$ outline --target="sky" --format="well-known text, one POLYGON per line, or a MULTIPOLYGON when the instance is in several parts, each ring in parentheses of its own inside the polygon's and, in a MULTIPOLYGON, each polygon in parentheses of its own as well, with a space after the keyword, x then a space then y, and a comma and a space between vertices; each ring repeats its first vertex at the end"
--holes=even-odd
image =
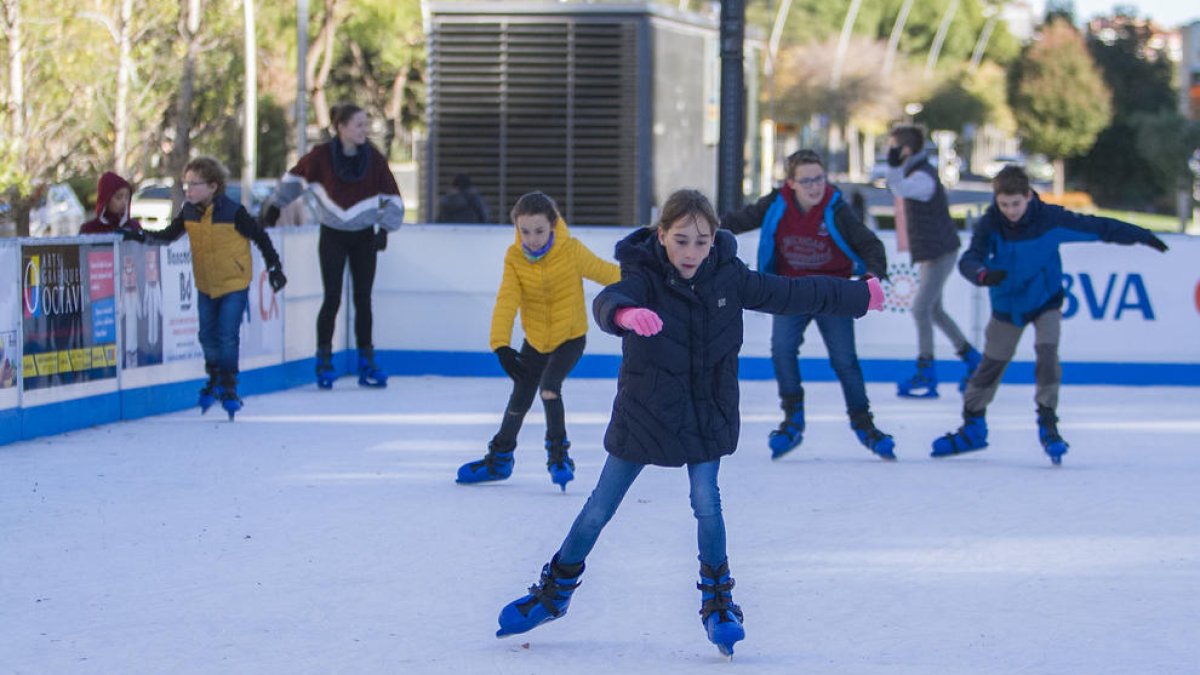
POLYGON ((1167 27, 1175 27, 1200 19, 1200 4, 1192 0, 1127 0, 1123 2, 1115 0, 1074 0, 1077 18, 1082 21, 1097 15, 1111 14, 1114 6, 1123 4, 1137 6, 1139 16, 1149 16, 1167 27))
POLYGON ((939 399, 897 399, 893 383, 868 383, 876 424, 896 437, 898 462, 881 462, 853 438, 836 382, 806 382, 807 427, 804 444, 780 461, 771 461, 765 440, 780 418, 774 381, 743 381, 741 448, 721 464, 720 480, 735 598, 745 613, 747 635, 728 664, 707 641, 699 618, 695 524, 688 503, 686 470, 651 467, 641 474, 595 547, 567 615, 527 634, 496 640, 499 608, 524 594, 559 543, 598 479, 615 380, 570 378, 562 389, 577 476, 564 492, 550 482, 544 463, 542 409, 534 407, 521 433, 513 477, 501 483, 462 487, 453 481, 458 464, 479 458, 500 420, 510 386, 505 378, 392 377, 386 390, 361 390, 349 376, 325 392, 311 385, 247 399, 235 422, 189 410, 0 446, 0 674, 170 673, 174 675, 244 673, 648 675, 846 673, 855 675, 1196 673, 1200 611, 1194 590, 1200 587, 1200 425, 1192 388, 1065 386, 1059 399, 1060 430, 1071 446, 1061 467, 1053 468, 1037 443, 1032 385, 1004 385, 988 410, 990 448, 943 461, 928 458, 930 440, 960 424, 961 398, 950 385, 939 399))

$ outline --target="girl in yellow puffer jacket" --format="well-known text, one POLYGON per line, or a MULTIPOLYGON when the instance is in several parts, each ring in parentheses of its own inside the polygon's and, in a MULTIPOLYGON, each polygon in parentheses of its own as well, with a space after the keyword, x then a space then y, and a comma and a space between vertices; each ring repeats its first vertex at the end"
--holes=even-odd
POLYGON ((588 323, 582 281, 585 277, 606 286, 621 280, 618 266, 600 259, 578 240, 572 238, 552 198, 541 192, 531 192, 520 197, 510 214, 516 229, 516 242, 506 250, 503 275, 492 318, 490 346, 514 384, 500 429, 489 443, 485 458, 460 466, 456 482, 464 484, 503 480, 511 476, 516 438, 536 392, 540 391, 547 422, 546 443, 547 465, 552 481, 565 491, 566 483, 573 479, 574 463, 569 457, 561 389, 562 383, 583 354, 588 323), (519 352, 510 346, 513 324, 519 309, 525 339, 519 352))

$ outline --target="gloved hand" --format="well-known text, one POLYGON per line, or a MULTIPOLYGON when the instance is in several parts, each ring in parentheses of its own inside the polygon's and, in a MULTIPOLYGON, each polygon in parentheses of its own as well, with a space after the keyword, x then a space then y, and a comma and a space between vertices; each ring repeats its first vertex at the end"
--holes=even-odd
POLYGON ((1166 252, 1169 248, 1166 243, 1156 236, 1151 233, 1149 240, 1145 244, 1160 252, 1166 252))
POLYGON ((984 268, 980 270, 976 278, 978 285, 989 287, 998 285, 1006 279, 1008 273, 1004 270, 992 270, 984 268))
POLYGON ((278 220, 281 212, 278 206, 272 202, 261 209, 259 213, 259 225, 265 228, 274 226, 278 220))
POLYGON ((383 251, 387 249, 388 235, 387 230, 381 228, 375 232, 374 239, 374 243, 376 251, 383 251))
POLYGON ((287 279, 283 272, 280 264, 276 263, 276 264, 268 268, 268 272, 269 282, 274 292, 278 292, 284 288, 287 283, 287 279))
POLYGON ((515 382, 520 381, 524 376, 524 366, 519 353, 511 347, 506 345, 498 348, 495 351, 501 366, 509 377, 515 382))
POLYGON ((653 311, 645 308, 635 307, 625 307, 615 311, 614 320, 617 325, 638 335, 644 337, 653 336, 662 330, 663 323, 660 317, 653 311))
POLYGON ((893 146, 889 148, 887 155, 887 161, 888 165, 894 168, 899 167, 903 164, 903 160, 900 155, 901 151, 901 146, 893 146))
POLYGON ((866 281, 869 291, 870 297, 868 305, 868 311, 881 311, 884 307, 885 296, 880 281, 874 277, 868 277, 866 281))
POLYGON ((121 235, 123 241, 134 241, 142 243, 146 242, 146 236, 145 232, 139 229, 129 229, 121 227, 123 228, 116 228, 115 232, 121 235))

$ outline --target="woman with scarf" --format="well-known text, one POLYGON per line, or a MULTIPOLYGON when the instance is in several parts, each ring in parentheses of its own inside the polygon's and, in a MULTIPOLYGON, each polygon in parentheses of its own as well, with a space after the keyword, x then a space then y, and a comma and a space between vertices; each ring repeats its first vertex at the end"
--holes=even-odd
POLYGON ((539 389, 547 424, 545 445, 550 479, 565 491, 566 483, 573 479, 574 463, 569 457, 561 385, 582 355, 588 326, 582 279, 587 278, 606 286, 621 280, 618 266, 600 259, 578 240, 572 237, 553 200, 543 192, 531 192, 518 199, 510 214, 516 229, 515 242, 506 250, 503 275, 492 318, 490 346, 514 384, 500 429, 489 443, 486 457, 460 466, 456 482, 464 484, 504 480, 512 474, 517 435, 539 389), (510 346, 513 324, 519 309, 525 340, 519 352, 510 346))
POLYGON ((317 319, 316 377, 319 388, 330 389, 337 376, 332 363, 332 343, 336 317, 340 307, 344 268, 349 263, 355 312, 355 337, 358 350, 357 369, 360 386, 386 387, 387 375, 375 362, 372 335, 373 320, 371 298, 378 253, 386 248, 388 232, 397 230, 403 221, 404 207, 395 179, 383 154, 366 139, 370 122, 367 113, 355 104, 342 103, 331 109, 334 139, 313 148, 283 177, 278 188, 262 209, 264 224, 271 227, 279 217, 280 209, 308 192, 320 222, 319 255, 324 295, 317 319))

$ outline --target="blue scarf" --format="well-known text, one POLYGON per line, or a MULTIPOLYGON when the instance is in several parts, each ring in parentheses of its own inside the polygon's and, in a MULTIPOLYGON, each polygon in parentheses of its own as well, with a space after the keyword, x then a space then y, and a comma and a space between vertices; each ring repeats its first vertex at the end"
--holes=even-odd
POLYGON ((337 176, 342 182, 351 183, 361 181, 366 174, 371 147, 367 142, 357 147, 357 152, 353 155, 346 155, 340 137, 335 136, 331 144, 330 144, 334 169, 337 176))
POLYGON ((552 231, 546 244, 540 249, 535 251, 528 248, 522 244, 521 248, 528 261, 532 263, 536 262, 543 258, 550 250, 554 243, 554 232, 552 231))

